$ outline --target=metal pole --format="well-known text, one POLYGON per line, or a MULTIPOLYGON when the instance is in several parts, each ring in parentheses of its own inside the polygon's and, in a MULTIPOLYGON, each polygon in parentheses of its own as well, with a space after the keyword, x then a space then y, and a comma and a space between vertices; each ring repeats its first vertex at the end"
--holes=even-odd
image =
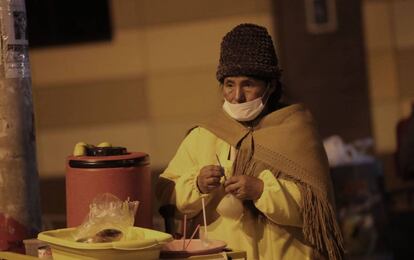
POLYGON ((25 4, 24 0, 0 0, 1 45, 0 70, 0 250, 18 251, 23 248, 22 243, 23 239, 36 236, 41 226, 41 217, 39 203, 39 193, 35 143, 34 118, 32 96, 26 25, 27 25, 25 4))

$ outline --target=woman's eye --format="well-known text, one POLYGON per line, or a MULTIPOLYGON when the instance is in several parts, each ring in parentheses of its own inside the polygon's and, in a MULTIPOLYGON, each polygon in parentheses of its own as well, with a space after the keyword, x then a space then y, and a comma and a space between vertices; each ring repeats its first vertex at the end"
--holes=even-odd
POLYGON ((255 85, 251 82, 246 82, 245 85, 245 87, 249 87, 249 88, 254 86, 255 85))

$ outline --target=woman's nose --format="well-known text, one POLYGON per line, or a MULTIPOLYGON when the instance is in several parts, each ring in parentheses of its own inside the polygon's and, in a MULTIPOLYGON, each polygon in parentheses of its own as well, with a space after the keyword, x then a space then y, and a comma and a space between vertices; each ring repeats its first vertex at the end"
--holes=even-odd
POLYGON ((245 102, 245 98, 244 93, 241 87, 236 87, 235 91, 235 95, 234 99, 237 103, 241 103, 245 102))

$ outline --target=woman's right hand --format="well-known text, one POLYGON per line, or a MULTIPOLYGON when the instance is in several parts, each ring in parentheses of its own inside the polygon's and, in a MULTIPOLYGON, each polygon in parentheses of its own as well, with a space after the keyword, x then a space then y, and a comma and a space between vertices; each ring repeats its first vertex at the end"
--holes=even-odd
POLYGON ((220 180, 221 178, 224 174, 224 170, 221 166, 215 165, 207 165, 202 168, 197 178, 197 185, 201 193, 209 193, 221 186, 220 180))

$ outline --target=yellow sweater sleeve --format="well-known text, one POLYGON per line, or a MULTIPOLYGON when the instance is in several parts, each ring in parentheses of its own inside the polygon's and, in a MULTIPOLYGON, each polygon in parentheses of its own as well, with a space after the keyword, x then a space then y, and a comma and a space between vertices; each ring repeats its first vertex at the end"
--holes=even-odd
MULTIPOLYGON (((199 145, 200 135, 200 129, 196 128, 189 133, 183 141, 177 151, 176 154, 169 164, 165 171, 161 174, 157 184, 157 196, 162 205, 170 203, 176 205, 179 211, 190 216, 195 215, 201 211, 201 195, 196 183, 200 168, 200 163, 197 155, 200 153, 199 145)), ((209 202, 211 195, 205 195, 207 204, 209 202)))
POLYGON ((299 189, 295 183, 281 179, 276 179, 272 173, 268 170, 265 170, 258 176, 264 183, 263 193, 259 199, 255 201, 255 206, 271 221, 278 224, 301 227, 303 222, 299 205, 301 199, 301 195, 299 189))

